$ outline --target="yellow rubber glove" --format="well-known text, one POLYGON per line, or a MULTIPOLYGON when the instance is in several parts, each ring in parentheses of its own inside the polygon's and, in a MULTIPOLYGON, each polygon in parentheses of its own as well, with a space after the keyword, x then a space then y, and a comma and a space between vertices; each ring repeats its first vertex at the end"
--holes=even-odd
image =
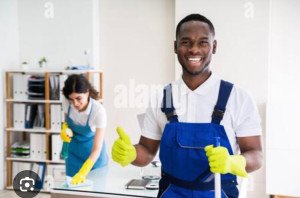
POLYGON ((215 147, 212 146, 214 145, 210 145, 205 147, 206 154, 208 158, 209 163, 211 172, 224 174, 229 173, 239 176, 243 177, 247 177, 248 176, 246 170, 245 171, 246 165, 246 160, 244 156, 240 155, 229 155, 227 148, 221 146, 215 147))
POLYGON ((136 159, 136 155, 137 156, 135 147, 131 144, 131 140, 130 139, 126 134, 121 127, 117 127, 117 129, 116 129, 119 135, 119 137, 114 143, 112 149, 112 159, 116 162, 122 165, 123 167, 126 166, 136 159))
POLYGON ((78 173, 76 173, 71 182, 71 184, 75 185, 77 184, 84 183, 85 181, 85 179, 87 175, 90 171, 92 168, 94 164, 94 162, 90 159, 88 158, 82 166, 78 173))
POLYGON ((71 138, 73 135, 73 133, 71 129, 67 127, 69 126, 66 124, 68 123, 64 122, 62 128, 62 130, 60 134, 61 138, 63 142, 67 142, 69 143, 71 142, 71 138))

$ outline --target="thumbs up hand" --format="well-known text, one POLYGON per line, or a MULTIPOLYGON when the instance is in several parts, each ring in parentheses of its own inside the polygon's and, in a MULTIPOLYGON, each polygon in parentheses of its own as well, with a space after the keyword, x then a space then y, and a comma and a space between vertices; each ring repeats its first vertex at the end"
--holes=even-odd
POLYGON ((117 133, 119 134, 119 138, 114 142, 112 149, 112 159, 116 162, 122 165, 123 167, 128 165, 129 163, 133 162, 136 158, 136 151, 135 147, 131 144, 131 141, 129 137, 123 130, 121 127, 117 127, 117 133))

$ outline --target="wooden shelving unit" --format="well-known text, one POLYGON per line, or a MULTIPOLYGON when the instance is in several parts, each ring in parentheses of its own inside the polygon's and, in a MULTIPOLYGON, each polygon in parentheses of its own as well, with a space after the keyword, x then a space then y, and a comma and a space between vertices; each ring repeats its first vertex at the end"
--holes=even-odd
POLYGON ((48 163, 59 164, 63 164, 65 163, 64 160, 59 161, 45 160, 34 159, 26 158, 19 158, 11 157, 7 157, 6 160, 13 161, 28 162, 43 162, 48 163))
POLYGON ((7 174, 6 189, 12 189, 12 161, 27 162, 42 162, 46 164, 46 166, 50 164, 64 164, 64 160, 58 161, 54 161, 50 159, 50 136, 54 134, 60 134, 60 130, 52 130, 50 122, 50 104, 62 104, 62 99, 56 100, 50 100, 50 90, 49 75, 61 75, 82 74, 86 75, 87 79, 90 81, 95 75, 99 77, 99 82, 100 102, 103 102, 103 75, 102 71, 98 70, 42 70, 32 71, 15 70, 11 71, 6 71, 6 100, 5 98, 6 106, 6 158, 7 174), (24 134, 29 133, 36 133, 45 134, 46 138, 46 159, 19 158, 11 157, 10 149, 11 145, 11 133, 22 133, 24 138, 24 134), (45 105, 45 128, 39 129, 40 128, 25 129, 13 128, 11 120, 13 114, 11 111, 11 106, 15 103, 39 103, 45 105), (11 93, 13 84, 11 84, 12 74, 16 73, 34 75, 41 75, 45 77, 45 100, 14 99, 11 93))

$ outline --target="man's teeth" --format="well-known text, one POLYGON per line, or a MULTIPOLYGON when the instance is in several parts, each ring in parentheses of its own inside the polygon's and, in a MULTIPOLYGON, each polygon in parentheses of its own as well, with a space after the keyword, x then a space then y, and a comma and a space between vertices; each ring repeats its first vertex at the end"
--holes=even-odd
POLYGON ((203 59, 201 58, 188 58, 189 61, 194 62, 199 62, 203 59))

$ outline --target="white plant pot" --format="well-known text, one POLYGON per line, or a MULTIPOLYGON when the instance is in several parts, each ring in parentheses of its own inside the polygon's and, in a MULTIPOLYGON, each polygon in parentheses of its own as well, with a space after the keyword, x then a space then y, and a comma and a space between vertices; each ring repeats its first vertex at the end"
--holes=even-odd
POLYGON ((40 65, 39 63, 40 69, 46 69, 46 62, 42 62, 40 65))
POLYGON ((29 70, 29 65, 27 64, 21 64, 21 69, 24 70, 29 70))

